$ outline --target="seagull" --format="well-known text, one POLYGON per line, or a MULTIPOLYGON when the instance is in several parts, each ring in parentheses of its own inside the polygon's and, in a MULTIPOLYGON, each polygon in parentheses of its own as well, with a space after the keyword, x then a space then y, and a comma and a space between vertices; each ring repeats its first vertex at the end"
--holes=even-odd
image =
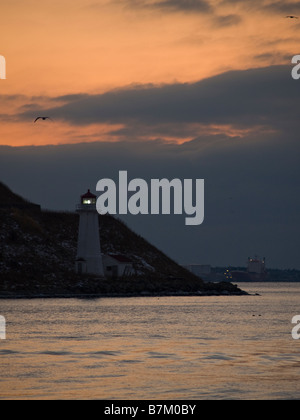
POLYGON ((285 17, 287 18, 294 19, 298 19, 298 17, 293 15, 289 15, 285 17))
POLYGON ((40 119, 44 120, 49 119, 51 120, 51 118, 46 116, 47 117, 44 117, 40 116, 36 118, 34 122, 35 124, 36 121, 40 119))

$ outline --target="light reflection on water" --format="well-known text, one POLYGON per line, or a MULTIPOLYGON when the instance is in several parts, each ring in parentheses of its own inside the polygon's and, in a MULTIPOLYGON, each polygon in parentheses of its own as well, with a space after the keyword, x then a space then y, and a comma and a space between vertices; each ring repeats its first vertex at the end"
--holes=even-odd
POLYGON ((71 299, 0 300, 0 314, 6 317, 6 340, 0 340, 0 398, 5 399, 29 398, 54 399, 262 399, 300 398, 300 340, 293 340, 291 336, 293 315, 300 314, 300 284, 245 284, 239 286, 245 290, 258 293, 262 296, 182 297, 113 298, 89 300, 71 299))

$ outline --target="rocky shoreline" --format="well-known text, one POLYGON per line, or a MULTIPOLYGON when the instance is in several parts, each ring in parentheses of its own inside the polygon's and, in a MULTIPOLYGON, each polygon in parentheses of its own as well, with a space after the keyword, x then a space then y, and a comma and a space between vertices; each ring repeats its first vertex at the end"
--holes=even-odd
POLYGON ((216 296, 235 296, 250 295, 246 292, 238 293, 230 293, 227 291, 222 291, 220 292, 216 291, 206 292, 200 291, 196 293, 195 292, 187 293, 189 292, 167 293, 157 293, 151 294, 146 292, 138 294, 136 293, 129 293, 125 294, 115 293, 103 295, 104 294, 53 294, 49 295, 45 294, 4 294, 0 294, 0 300, 12 299, 75 299, 91 299, 114 298, 121 298, 154 297, 193 297, 216 296))
POLYGON ((149 297, 166 297, 195 296, 199 297, 206 296, 235 296, 250 295, 235 285, 230 283, 204 283, 195 281, 193 282, 182 279, 163 280, 158 278, 154 280, 132 279, 123 280, 119 282, 103 279, 84 279, 80 278, 80 282, 74 282, 58 287, 53 285, 49 286, 38 284, 32 285, 35 287, 27 288, 13 286, 5 288, 2 287, 0 291, 0 299, 33 299, 38 298, 42 299, 61 298, 74 298, 87 299, 110 298, 149 297))

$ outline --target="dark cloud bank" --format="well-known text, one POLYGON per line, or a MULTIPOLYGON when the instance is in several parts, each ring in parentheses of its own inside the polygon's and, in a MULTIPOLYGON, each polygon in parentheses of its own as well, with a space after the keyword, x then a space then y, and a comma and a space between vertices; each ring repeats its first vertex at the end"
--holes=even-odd
MULTIPOLYGON (((299 97, 299 88, 291 76, 291 66, 275 66, 259 69, 254 69, 242 71, 232 71, 194 83, 180 83, 158 86, 133 86, 96 95, 86 95, 82 94, 62 96, 54 99, 66 104, 46 109, 43 112, 57 120, 61 119, 74 125, 85 125, 99 123, 126 124, 142 124, 146 126, 156 124, 192 123, 211 124, 231 124, 237 127, 251 127, 259 125, 286 128, 298 121, 298 110, 296 104, 299 97)), ((21 119, 32 120, 41 109, 36 108, 18 115, 21 119)))
MULTIPOLYGON (((124 140, 116 143, 96 143, 38 147, 0 148, 0 178, 18 193, 40 204, 45 208, 73 210, 80 194, 88 188, 95 190, 97 181, 102 178, 111 178, 117 181, 118 170, 127 170, 129 179, 139 177, 148 181, 152 178, 205 178, 205 220, 201 226, 184 226, 184 216, 124 216, 123 220, 131 227, 180 263, 209 263, 213 265, 244 265, 247 257, 256 253, 267 258, 269 267, 290 268, 300 268, 299 257, 300 234, 299 163, 299 111, 298 103, 300 83, 291 79, 289 67, 273 67, 265 69, 226 73, 217 77, 193 84, 178 84, 158 87, 130 88, 93 96, 89 95, 61 99, 66 104, 51 109, 52 115, 57 119, 61 118, 75 125, 103 122, 124 123, 124 140), (195 131, 193 140, 180 145, 167 143, 163 140, 165 133, 181 126, 188 127, 190 134, 194 123, 205 124, 230 124, 236 127, 248 128, 259 127, 243 137, 229 137, 225 135, 208 135, 195 131), (142 127, 156 129, 157 140, 140 140, 139 134, 142 127), (136 137, 125 138, 129 132, 132 137, 137 126, 136 137)), ((31 112, 18 116, 23 119, 32 117, 31 112)))

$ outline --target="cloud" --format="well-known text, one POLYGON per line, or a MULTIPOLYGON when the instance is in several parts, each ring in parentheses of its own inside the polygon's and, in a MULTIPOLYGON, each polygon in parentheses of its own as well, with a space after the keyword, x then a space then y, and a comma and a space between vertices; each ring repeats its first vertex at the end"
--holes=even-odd
POLYGON ((300 12, 300 6, 298 1, 296 2, 290 2, 286 1, 284 2, 280 0, 277 0, 263 5, 264 10, 270 12, 277 13, 281 13, 284 15, 288 15, 300 12))
POLYGON ((269 12, 270 13, 288 15, 296 13, 300 13, 300 6, 298 1, 293 1, 271 0, 222 0, 221 5, 233 5, 235 6, 239 5, 242 9, 250 11, 250 10, 254 11, 255 10, 260 11, 263 13, 269 12))
POLYGON ((126 7, 134 10, 141 9, 149 9, 168 12, 172 13, 176 12, 187 13, 211 14, 216 15, 218 10, 225 6, 231 5, 235 7, 239 6, 240 11, 260 11, 263 13, 270 13, 287 15, 290 14, 300 13, 300 6, 298 1, 264 0, 224 0, 217 2, 210 0, 122 0, 120 3, 119 0, 113 0, 118 4, 126 5, 126 7))
POLYGON ((216 16, 216 25, 219 27, 227 27, 236 25, 242 22, 242 18, 240 15, 236 14, 230 14, 228 15, 216 16))
POLYGON ((213 11, 213 8, 209 2, 205 0, 163 0, 152 3, 151 7, 159 9, 174 11, 194 13, 194 12, 201 13, 208 13, 213 11))
POLYGON ((274 63, 275 66, 276 62, 280 62, 284 61, 287 62, 291 61, 291 56, 287 54, 285 54, 281 52, 276 52, 272 51, 274 52, 267 52, 260 54, 257 55, 252 58, 254 58, 259 61, 265 61, 269 63, 274 63))
POLYGON ((149 0, 117 0, 116 3, 131 9, 146 9, 170 12, 199 13, 208 13, 213 11, 214 9, 210 1, 206 0, 149 0))
MULTIPOLYGON (((129 86, 125 88, 96 95, 79 94, 52 99, 63 100, 64 104, 44 109, 44 113, 53 117, 56 121, 60 120, 76 126, 84 126, 92 124, 121 124, 126 128, 135 126, 154 127, 165 127, 174 124, 190 125, 195 124, 208 125, 228 125, 244 129, 257 126, 275 129, 285 129, 290 126, 299 126, 299 121, 297 113, 299 93, 299 86, 296 81, 291 78, 291 66, 277 66, 239 71, 231 71, 193 83, 178 83, 163 85, 129 86)), ((21 121, 31 119, 39 112, 39 108, 18 114, 21 121)))
POLYGON ((237 14, 229 14, 219 15, 219 10, 215 7, 215 3, 213 1, 205 0, 158 0, 154 1, 130 0, 125 1, 123 0, 119 3, 119 0, 115 0, 116 4, 121 5, 127 9, 136 11, 137 10, 148 10, 157 11, 161 13, 178 13, 190 15, 202 15, 206 17, 209 16, 214 27, 227 27, 236 25, 242 21, 242 17, 237 14))

